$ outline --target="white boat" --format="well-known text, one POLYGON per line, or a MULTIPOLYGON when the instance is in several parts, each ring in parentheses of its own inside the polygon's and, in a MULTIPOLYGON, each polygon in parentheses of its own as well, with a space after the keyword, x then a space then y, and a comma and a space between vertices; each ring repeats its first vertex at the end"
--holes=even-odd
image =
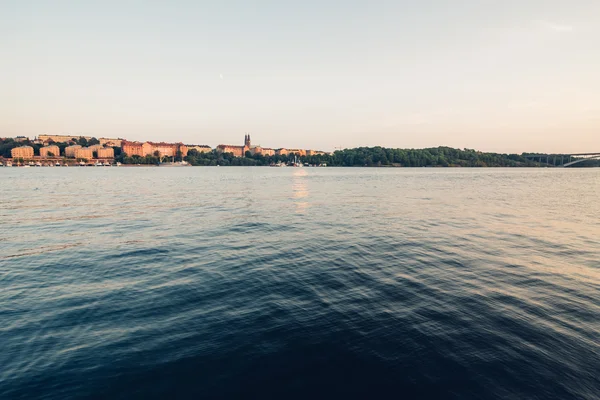
POLYGON ((119 161, 118 163, 117 161, 116 166, 121 166, 122 165, 119 161))
POLYGON ((94 166, 98 167, 99 166, 103 166, 102 163, 101 163, 97 161, 94 165, 94 166))
POLYGON ((12 167, 13 166, 12 162, 8 161, 6 164, 7 167, 12 167))
POLYGON ((176 162, 174 161, 174 157, 172 157, 172 161, 170 162, 163 163, 159 162, 158 166, 165 167, 174 167, 189 166, 189 165, 187 161, 180 161, 176 162))
POLYGON ((27 164, 26 164, 21 167, 25 168, 30 168, 31 166, 27 164))
POLYGON ((57 166, 61 166, 60 162, 56 162, 55 165, 55 166, 59 167, 57 166))
POLYGON ((41 167, 42 166, 41 162, 36 162, 35 165, 37 167, 41 167))
POLYGON ((112 165, 106 161, 103 163, 103 166, 107 166, 109 167, 112 165))

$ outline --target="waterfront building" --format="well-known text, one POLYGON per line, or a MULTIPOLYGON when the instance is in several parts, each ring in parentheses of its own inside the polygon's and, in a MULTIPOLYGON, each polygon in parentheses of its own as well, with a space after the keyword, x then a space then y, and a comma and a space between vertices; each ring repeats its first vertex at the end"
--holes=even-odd
POLYGON ((311 150, 307 150, 306 153, 307 156, 324 155, 328 154, 327 153, 323 151, 311 150))
POLYGON ((33 147, 29 146, 20 146, 22 147, 18 147, 11 149, 11 154, 12 158, 33 158, 34 154, 34 150, 33 147))
POLYGON ((148 143, 132 142, 124 140, 121 145, 122 152, 128 156, 135 156, 135 155, 143 157, 145 154, 149 154, 151 147, 148 143))
POLYGON ((300 157, 309 155, 326 154, 325 152, 313 150, 295 149, 288 149, 282 148, 276 149, 263 147, 259 145, 257 146, 252 146, 251 143, 250 135, 245 135, 244 144, 243 146, 227 145, 221 144, 216 147, 216 150, 221 153, 231 153, 237 157, 243 157, 248 150, 252 155, 259 154, 266 156, 272 156, 277 155, 282 156, 291 154, 295 154, 300 157))
POLYGON ((232 153, 236 157, 241 157, 245 155, 246 151, 250 151, 251 143, 250 135, 245 135, 244 146, 226 145, 221 144, 217 146, 216 150, 221 153, 232 153))
POLYGON ((177 156, 177 152, 181 152, 182 157, 187 155, 188 149, 183 143, 148 142, 140 143, 142 142, 132 142, 123 140, 121 145, 123 153, 124 153, 128 156, 132 156, 137 155, 143 157, 147 155, 154 155, 157 151, 160 157, 166 156, 171 157, 177 156))
POLYGON ((212 149, 210 146, 204 145, 186 145, 188 152, 192 150, 196 150, 199 153, 207 153, 212 151, 212 149))
POLYGON ((19 142, 27 141, 28 139, 28 137, 22 136, 18 136, 14 138, 14 141, 19 142))
POLYGON ((112 147, 108 147, 106 148, 101 148, 97 150, 97 158, 114 158, 114 150, 112 147))
POLYGON ((92 145, 87 147, 93 150, 91 151, 98 151, 100 149, 104 148, 104 146, 100 144, 95 144, 97 145, 92 145))
POLYGON ((93 151, 95 150, 88 148, 84 148, 80 147, 80 148, 75 149, 74 154, 75 158, 87 159, 89 160, 94 158, 93 155, 93 151))
POLYGON ((225 145, 221 144, 217 146, 216 150, 221 153, 231 153, 236 157, 242 157, 245 152, 244 147, 245 146, 225 145))
POLYGON ((75 152, 78 148, 79 149, 83 147, 80 145, 73 145, 65 148, 64 152, 66 157, 75 157, 75 152))
POLYGON ((177 156, 177 153, 180 152, 182 157, 186 156, 188 151, 188 147, 180 143, 173 143, 157 142, 159 143, 152 142, 148 142, 152 145, 151 155, 153 155, 158 151, 160 158, 165 156, 172 157, 177 156))
POLYGON ((40 156, 43 157, 59 157, 60 155, 60 149, 58 146, 54 145, 51 145, 40 148, 40 156))
POLYGON ((260 154, 264 156, 271 156, 275 155, 275 150, 271 148, 266 148, 259 146, 255 146, 250 149, 250 150, 253 155, 256 154, 260 154))

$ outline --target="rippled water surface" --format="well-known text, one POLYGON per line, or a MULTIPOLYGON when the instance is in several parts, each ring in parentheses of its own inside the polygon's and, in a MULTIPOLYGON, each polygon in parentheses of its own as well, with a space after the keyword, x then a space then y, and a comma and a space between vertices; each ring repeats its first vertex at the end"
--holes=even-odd
POLYGON ((597 399, 600 391, 600 170, 469 169, 209 168, 6 168, 0 169, 0 398, 256 398, 391 397, 395 398, 568 399, 597 399))

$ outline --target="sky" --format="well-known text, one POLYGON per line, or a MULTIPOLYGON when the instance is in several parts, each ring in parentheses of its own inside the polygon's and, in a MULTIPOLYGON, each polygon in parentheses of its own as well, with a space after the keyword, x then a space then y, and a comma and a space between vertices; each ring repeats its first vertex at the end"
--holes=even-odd
POLYGON ((414 148, 445 146, 501 152, 577 152, 600 151, 600 0, 527 0, 263 1, 122 0, 84 1, 0 0, 0 136, 70 134, 196 144, 243 144, 244 134, 250 133, 254 144, 270 147, 305 148, 327 150, 363 146, 414 148))

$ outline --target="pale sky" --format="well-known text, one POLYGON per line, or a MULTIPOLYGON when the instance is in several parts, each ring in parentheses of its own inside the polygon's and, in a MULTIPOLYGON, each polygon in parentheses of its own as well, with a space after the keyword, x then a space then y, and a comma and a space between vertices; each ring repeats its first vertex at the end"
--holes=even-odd
POLYGON ((417 148, 443 145, 501 152, 571 152, 600 151, 600 0, 528 0, 262 1, 213 0, 134 1, 0 0, 0 136, 51 134, 76 134, 144 140, 182 141, 189 144, 243 144, 244 133, 250 133, 254 143, 267 147, 287 147, 332 150, 336 147, 375 146, 417 148))

